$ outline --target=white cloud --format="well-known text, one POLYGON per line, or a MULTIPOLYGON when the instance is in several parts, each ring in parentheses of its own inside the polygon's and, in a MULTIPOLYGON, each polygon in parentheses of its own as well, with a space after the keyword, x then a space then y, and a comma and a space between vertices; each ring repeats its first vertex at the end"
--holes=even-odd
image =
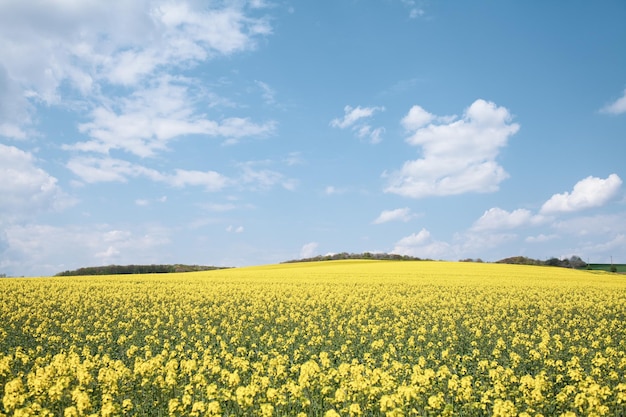
POLYGON ((204 204, 201 206, 207 210, 215 212, 224 212, 231 211, 237 209, 237 205, 230 203, 206 203, 208 204, 204 204))
POLYGON ((139 226, 135 229, 123 230, 104 224, 93 224, 81 226, 67 226, 61 227, 37 224, 11 225, 5 229, 7 248, 4 253, 0 253, 0 265, 3 269, 13 270, 21 275, 31 275, 39 273, 52 274, 65 270, 92 265, 143 263, 162 263, 163 261, 155 249, 162 247, 170 242, 170 231, 161 228, 139 226), (71 264, 63 264, 61 260, 67 259, 66 253, 72 253, 71 264))
POLYGON ((415 105, 409 110, 409 112, 401 121, 402 126, 409 131, 415 131, 429 124, 435 119, 435 115, 432 114, 423 109, 421 106, 415 105))
POLYGON ((429 231, 423 228, 420 232, 414 233, 399 240, 395 245, 391 252, 396 254, 431 259, 449 258, 453 249, 450 244, 446 242, 433 240, 429 231))
POLYGON ((83 181, 87 183, 112 182, 127 182, 129 177, 142 177, 150 179, 154 181, 165 181, 165 176, 155 170, 123 160, 107 157, 103 158, 87 157, 74 157, 65 166, 83 181))
POLYGON ((17 82, 9 77, 5 67, 0 59, 0 136, 3 136, 14 139, 25 139, 28 135, 21 125, 29 125, 31 122, 31 117, 32 107, 20 89, 17 82))
POLYGON ((258 81, 255 81, 256 85, 260 88, 262 92, 262 96, 266 104, 271 105, 275 104, 276 100, 275 99, 276 92, 266 83, 261 81, 256 80, 258 81))
POLYGON ((267 19, 250 16, 254 11, 239 2, 224 3, 211 7, 192 1, 169 2, 160 0, 110 1, 93 0, 81 2, 62 2, 58 0, 44 0, 34 7, 29 2, 11 1, 0 2, 0 93, 0 134, 7 136, 24 136, 25 130, 32 122, 28 115, 31 110, 31 103, 65 104, 64 95, 71 91, 90 101, 99 100, 99 94, 110 85, 121 85, 133 88, 175 68, 188 68, 215 56, 231 54, 255 48, 258 39, 272 32, 267 19))
POLYGON ((146 206, 150 205, 150 201, 146 199, 136 199, 135 202, 136 205, 141 206, 146 206))
POLYGON ((529 210, 523 209, 518 209, 511 212, 496 207, 487 210, 472 226, 472 230, 479 231, 503 229, 512 229, 531 224, 537 224, 543 221, 543 217, 538 215, 533 215, 529 210))
POLYGON ((347 191, 345 189, 336 187, 331 185, 332 186, 327 186, 324 191, 325 194, 330 196, 331 195, 338 195, 343 194, 347 191))
POLYGON ((625 88, 623 95, 614 102, 605 106, 601 110, 601 112, 606 113, 618 115, 619 114, 626 113, 626 90, 625 88))
POLYGON ((269 164, 269 161, 255 161, 237 164, 240 171, 236 177, 229 177, 212 170, 205 171, 176 169, 171 173, 164 173, 142 165, 119 159, 107 157, 74 157, 65 166, 86 183, 115 182, 126 182, 133 178, 145 178, 155 182, 160 182, 175 187, 199 186, 204 188, 208 191, 219 191, 227 187, 238 186, 253 189, 265 190, 278 185, 292 192, 297 186, 297 181, 286 177, 279 172, 264 168, 259 168, 259 165, 269 164))
POLYGON ((423 8, 419 7, 416 1, 414 0, 401 0, 401 1, 409 10, 409 16, 412 20, 413 19, 424 16, 425 15, 425 11, 423 8))
POLYGON ((208 191, 218 191, 227 186, 229 182, 228 178, 214 171, 208 171, 186 170, 176 169, 174 174, 165 177, 165 182, 176 187, 195 186, 202 186, 208 191))
POLYGON ((526 242, 531 243, 541 243, 556 239, 559 237, 555 234, 551 234, 547 235, 542 233, 536 236, 528 236, 525 240, 526 242))
POLYGON ((304 161, 302 157, 300 152, 290 152, 286 158, 285 157, 284 162, 289 166, 291 166, 300 165, 304 163, 304 161))
POLYGON ((74 203, 73 199, 65 194, 57 183, 57 179, 36 165, 37 161, 32 154, 11 146, 0 144, 0 213, 5 220, 31 215, 42 211, 62 209, 74 203))
POLYGON ((227 186, 231 180, 215 171, 202 171, 177 169, 171 174, 165 174, 150 168, 123 160, 111 158, 75 157, 68 162, 67 167, 84 181, 88 183, 109 182, 127 182, 129 178, 146 178, 153 181, 162 182, 175 187, 196 186, 203 186, 208 191, 218 191, 227 186))
POLYGON ((272 161, 248 161, 248 162, 237 164, 241 171, 236 181, 239 185, 250 188, 260 190, 266 190, 280 184, 286 190, 292 191, 296 188, 298 184, 296 180, 285 177, 282 173, 269 169, 261 167, 271 165, 272 161))
POLYGON ((382 211, 378 217, 374 220, 373 224, 380 224, 392 221, 400 221, 407 222, 415 216, 412 214, 410 209, 405 207, 406 208, 400 208, 392 210, 386 210, 382 211))
POLYGON ((616 196, 620 188, 622 181, 619 176, 615 174, 611 174, 605 179, 590 176, 576 183, 571 193, 567 192, 553 195, 549 200, 544 203, 541 209, 541 213, 573 212, 595 207, 599 207, 604 205, 609 201, 616 196))
POLYGON ((390 181, 385 191, 413 198, 459 194, 470 192, 492 192, 498 190, 499 183, 509 176, 496 161, 499 150, 507 144, 508 138, 519 130, 519 125, 511 122, 511 116, 506 108, 497 106, 493 103, 478 99, 465 112, 462 119, 454 121, 452 117, 438 117, 430 115, 421 108, 413 107, 401 122, 405 128, 412 130, 412 135, 406 140, 409 144, 421 147, 423 158, 405 162, 402 168, 398 171, 382 174, 390 181))
POLYGON ((609 236, 617 234, 626 234, 626 212, 614 214, 601 214, 589 216, 580 216, 556 222, 551 227, 563 235, 585 236, 589 237, 594 236, 609 236))
POLYGON ((403 238, 396 243, 396 246, 413 246, 422 245, 430 240, 430 232, 423 228, 418 234, 414 233, 408 236, 403 238))
POLYGON ((65 146, 66 149, 105 153, 115 149, 123 150, 141 157, 149 157, 154 155, 156 151, 166 149, 168 143, 175 138, 186 135, 198 135, 217 136, 235 140, 250 136, 266 136, 274 131, 276 124, 272 121, 257 125, 246 118, 232 117, 216 122, 196 113, 194 105, 198 99, 192 92, 187 80, 174 80, 169 77, 161 77, 154 86, 137 90, 128 97, 119 98, 117 103, 97 107, 90 114, 92 121, 79 125, 79 131, 90 136, 91 140, 65 146))
POLYGON ((315 256, 317 252, 318 246, 319 246, 317 242, 309 242, 311 243, 304 244, 301 249, 300 252, 300 258, 310 258, 315 256))
POLYGON ((344 107, 344 118, 335 118, 329 123, 333 127, 343 129, 350 128, 359 139, 369 138, 370 143, 375 144, 381 142, 383 133, 385 131, 383 127, 373 128, 366 120, 371 118, 376 112, 385 110, 385 107, 362 107, 358 106, 354 108, 348 105, 344 107))
POLYGON ((236 226, 229 225, 226 229, 227 232, 234 233, 241 233, 244 231, 244 227, 242 226, 234 227, 236 226))

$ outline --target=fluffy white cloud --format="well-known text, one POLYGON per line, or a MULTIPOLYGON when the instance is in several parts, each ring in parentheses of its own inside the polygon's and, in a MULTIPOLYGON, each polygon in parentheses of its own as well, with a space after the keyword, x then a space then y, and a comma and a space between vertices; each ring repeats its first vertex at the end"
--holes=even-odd
POLYGON ((401 121, 401 123, 406 130, 411 131, 415 131, 429 124, 435 119, 435 115, 432 114, 423 109, 421 106, 415 105, 409 110, 409 112, 401 121))
POLYGON ((605 179, 590 176, 576 183, 572 191, 554 195, 542 205, 541 213, 573 212, 590 208, 602 206, 616 196, 621 186, 622 182, 621 178, 616 174, 612 174, 605 179))
POLYGON ((543 220, 542 216, 532 214, 529 210, 523 209, 518 209, 511 212, 496 207, 487 210, 472 226, 472 230, 479 231, 517 228, 526 225, 539 223, 543 220))
POLYGON ((434 259, 449 258, 451 254, 452 248, 450 244, 446 242, 433 240, 429 231, 423 228, 420 232, 414 233, 399 240, 394 246, 391 253, 430 259, 434 259))
POLYGON ((132 88, 174 68, 189 67, 218 55, 227 55, 254 48, 259 38, 272 32, 267 19, 251 16, 252 10, 246 7, 244 2, 232 2, 209 6, 193 1, 174 2, 159 0, 115 1, 89 0, 80 2, 55 0, 44 0, 35 7, 30 3, 16 0, 0 1, 0 92, 11 94, 0 94, 0 134, 7 136, 23 136, 31 120, 28 116, 32 103, 62 104, 66 86, 82 97, 98 100, 102 92, 111 85, 121 85, 132 88))
POLYGON ((316 242, 310 242, 308 243, 303 245, 300 251, 300 258, 308 258, 312 257, 316 255, 319 244, 316 242))
POLYGON ((412 214, 410 209, 405 207, 406 208, 402 208, 391 210, 386 210, 382 211, 378 217, 374 220, 373 224, 380 224, 392 221, 400 221, 407 222, 414 217, 412 214))
POLYGON ((175 138, 186 135, 197 135, 218 136, 230 139, 238 139, 249 136, 264 136, 273 132, 276 124, 272 121, 261 124, 257 124, 246 118, 230 117, 218 122, 207 119, 201 115, 196 114, 194 104, 197 100, 190 90, 189 83, 173 80, 169 77, 161 77, 155 86, 137 90, 128 97, 119 98, 119 102, 95 108, 91 113, 91 121, 80 125, 79 131, 90 136, 91 140, 65 146, 66 149, 94 152, 107 153, 111 150, 120 149, 142 157, 153 156, 156 151, 166 149, 168 142, 175 138))
POLYGON ((600 112, 606 113, 613 114, 617 115, 618 114, 626 113, 626 90, 625 88, 623 95, 614 102, 602 108, 600 112))
POLYGON ((43 211, 61 209, 69 205, 73 204, 73 200, 65 194, 57 184, 57 179, 36 165, 36 158, 31 154, 12 146, 0 144, 0 213, 5 220, 21 217, 43 211))
POLYGON ((470 192, 492 192, 497 190, 500 182, 509 176, 495 160, 500 149, 506 145, 509 137, 518 131, 519 125, 511 122, 511 115, 507 109, 479 99, 468 108, 461 119, 454 121, 454 117, 437 117, 429 114, 420 107, 413 107, 402 121, 403 126, 413 132, 407 140, 409 144, 421 147, 423 157, 417 160, 407 161, 399 171, 382 174, 389 179, 389 184, 385 191, 415 198, 430 196, 460 194, 470 192))
POLYGON ((369 138, 370 143, 374 144, 379 143, 382 139, 382 135, 385 131, 383 127, 374 128, 367 122, 376 112, 385 110, 385 107, 364 107, 358 106, 354 108, 348 105, 344 107, 344 118, 335 118, 330 122, 330 126, 342 129, 350 128, 359 139, 369 138))

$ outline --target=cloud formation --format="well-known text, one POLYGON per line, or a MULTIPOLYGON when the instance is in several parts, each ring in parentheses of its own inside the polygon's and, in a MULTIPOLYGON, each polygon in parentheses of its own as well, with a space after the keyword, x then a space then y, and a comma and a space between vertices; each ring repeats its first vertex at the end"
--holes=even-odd
POLYGON ((572 191, 554 195, 542 205, 540 212, 544 214, 579 211, 590 208, 602 206, 616 196, 621 186, 622 182, 621 178, 616 174, 611 174, 606 179, 590 176, 576 183, 572 191))
POLYGON ((402 208, 391 210, 386 210, 382 211, 378 217, 374 220, 373 224, 380 224, 392 221, 400 221, 407 222, 411 220, 414 216, 409 208, 402 208))
POLYGON ((197 186, 202 186, 208 191, 216 191, 220 190, 229 184, 230 180, 226 177, 214 171, 201 171, 176 169, 172 174, 165 174, 150 168, 123 160, 113 158, 77 157, 68 161, 67 168, 87 183, 114 182, 127 182, 129 178, 145 178, 157 182, 162 182, 174 187, 197 186))
POLYGON ((433 259, 450 256, 451 249, 451 245, 445 242, 433 240, 430 233, 427 229, 423 228, 418 233, 414 233, 399 240, 395 245, 391 252, 395 254, 419 257, 433 259))
POLYGON ((531 224, 538 224, 543 220, 542 216, 532 214, 532 212, 526 209, 518 209, 511 212, 496 207, 488 209, 472 226, 472 230, 477 231, 497 230, 506 229, 512 229, 531 224))
POLYGON ((357 106, 355 109, 347 104, 344 108, 344 114, 343 118, 335 118, 330 123, 331 126, 336 128, 343 129, 350 128, 359 139, 369 139, 369 142, 373 144, 379 143, 382 139, 382 135, 385 130, 383 127, 373 128, 367 120, 371 118, 377 112, 386 110, 384 107, 363 107, 357 106))
POLYGON ((79 131, 88 135, 92 139, 65 146, 64 149, 91 152, 106 153, 118 149, 142 157, 149 157, 167 148, 168 142, 176 138, 187 135, 219 136, 233 141, 248 136, 265 136, 273 132, 276 123, 270 121, 262 124, 255 123, 246 118, 235 117, 225 118, 218 122, 196 113, 194 105, 198 98, 191 90, 189 83, 174 80, 167 75, 156 80, 156 85, 137 90, 129 96, 118 98, 111 103, 94 108, 90 113, 91 121, 79 125, 79 131))
POLYGON ((0 215, 5 220, 45 211, 60 209, 72 204, 73 200, 63 192, 57 183, 57 179, 36 165, 36 159, 32 154, 11 146, 0 144, 0 215))
POLYGON ((8 249, 4 254, 0 252, 0 267, 10 268, 18 264, 25 274, 32 275, 39 273, 53 274, 65 270, 88 265, 96 265, 140 263, 159 263, 168 262, 155 250, 171 242, 170 231, 159 227, 139 226, 133 229, 116 228, 106 224, 92 224, 85 226, 60 227, 36 224, 12 225, 6 228, 5 233, 8 249), (71 264, 63 264, 68 260, 66 253, 72 253, 71 264))
POLYGON ((616 115, 626 113, 626 90, 625 88, 623 95, 614 102, 607 105, 601 109, 601 112, 616 115))
POLYGON ((300 251, 300 258, 310 258, 316 255, 319 244, 316 242, 310 242, 308 243, 303 245, 300 251))
POLYGON ((384 191, 414 198, 460 194, 471 192, 492 192, 498 190, 500 183, 509 176, 496 160, 500 149, 506 145, 509 137, 519 131, 519 125, 511 122, 512 117, 506 108, 497 106, 493 103, 478 99, 466 110, 461 119, 447 116, 441 117, 430 114, 418 106, 414 106, 402 120, 402 125, 412 134, 406 140, 410 145, 419 146, 422 151, 422 158, 405 162, 401 170, 382 174, 390 182, 384 191))
POLYGON ((266 19, 253 17, 246 13, 245 3, 234 2, 214 7, 205 7, 198 3, 189 1, 172 2, 152 0, 100 2, 92 1, 78 2, 69 7, 52 0, 46 0, 36 8, 25 2, 9 1, 0 3, 0 91, 9 93, 0 95, 0 108, 5 109, 0 116, 0 135, 21 136, 31 121, 28 117, 20 119, 15 116, 30 113, 31 102, 58 104, 62 103, 61 85, 67 85, 80 96, 97 97, 101 91, 109 86, 137 86, 174 68, 188 67, 216 56, 227 55, 254 48, 258 39, 271 33, 271 27, 266 19))

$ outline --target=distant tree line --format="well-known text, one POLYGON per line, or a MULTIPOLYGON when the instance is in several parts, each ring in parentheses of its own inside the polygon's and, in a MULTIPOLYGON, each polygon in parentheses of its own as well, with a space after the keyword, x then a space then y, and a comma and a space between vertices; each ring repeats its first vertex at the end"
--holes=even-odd
POLYGON ((151 265, 114 265, 90 267, 85 267, 74 270, 70 270, 58 273, 54 276, 72 276, 95 275, 139 274, 173 273, 180 272, 188 272, 224 269, 224 267, 209 266, 176 264, 158 265, 153 264, 151 265))
MULTIPOLYGON (((313 257, 285 261, 282 263, 310 262, 336 260, 355 259, 390 260, 400 260, 413 261, 430 260, 412 256, 383 253, 372 253, 368 252, 360 253, 352 253, 342 252, 337 254, 321 255, 313 257)), ((553 266, 580 269, 587 267, 587 264, 578 256, 573 256, 569 258, 560 259, 553 257, 544 261, 521 256, 515 256, 496 261, 496 263, 545 266, 553 266)), ((480 263, 484 262, 481 258, 471 259, 473 258, 460 259, 459 262, 475 262, 480 263)))
POLYGON ((404 255, 381 253, 372 253, 368 252, 360 253, 352 253, 343 252, 339 253, 326 255, 319 255, 314 257, 290 260, 281 263, 311 262, 324 261, 336 260, 359 259, 384 260, 418 261, 426 259, 404 255))
POLYGON ((522 256, 515 256, 496 261, 496 263, 527 265, 552 266, 569 268, 580 269, 586 268, 587 264, 578 256, 572 256, 569 258, 565 258, 561 259, 553 257, 545 261, 529 258, 522 256))

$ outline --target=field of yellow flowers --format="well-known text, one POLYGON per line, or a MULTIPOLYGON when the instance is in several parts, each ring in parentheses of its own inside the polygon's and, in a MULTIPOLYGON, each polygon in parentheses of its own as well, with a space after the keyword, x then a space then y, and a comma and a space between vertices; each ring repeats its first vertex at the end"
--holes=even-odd
POLYGON ((0 279, 0 416, 444 416, 626 416, 626 277, 613 274, 542 267, 471 263, 364 261, 355 260, 277 265, 180 274, 24 279, 0 279))

